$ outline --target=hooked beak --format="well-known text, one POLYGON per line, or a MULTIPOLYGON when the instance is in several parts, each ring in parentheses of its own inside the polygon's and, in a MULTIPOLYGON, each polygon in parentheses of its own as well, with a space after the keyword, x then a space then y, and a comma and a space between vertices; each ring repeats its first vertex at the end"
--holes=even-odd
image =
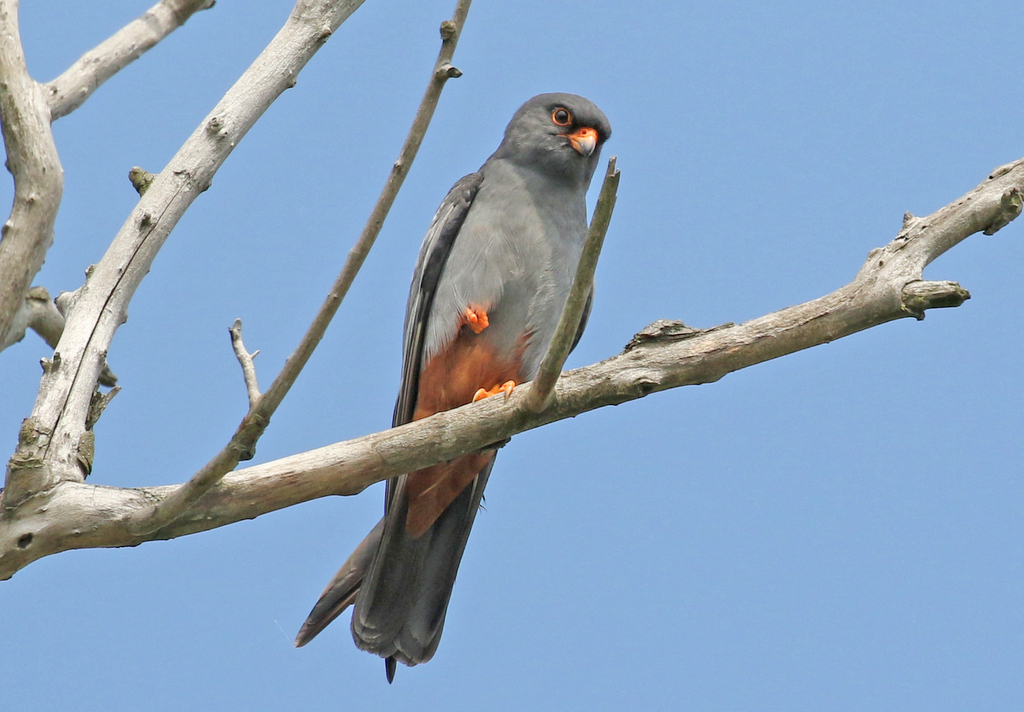
POLYGON ((597 131, 593 128, 587 127, 582 127, 573 132, 566 135, 573 148, 584 157, 589 157, 594 151, 597 145, 598 139, 597 131))

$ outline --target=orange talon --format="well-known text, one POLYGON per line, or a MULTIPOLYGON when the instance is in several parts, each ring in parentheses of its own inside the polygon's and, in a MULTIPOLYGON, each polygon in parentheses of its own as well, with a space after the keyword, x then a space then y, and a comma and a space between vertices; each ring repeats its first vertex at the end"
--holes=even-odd
POLYGON ((469 306, 464 311, 463 315, 466 323, 474 333, 479 334, 490 325, 486 309, 469 306))
POLYGON ((510 397, 516 385, 514 381, 510 380, 501 385, 500 391, 504 392, 506 401, 510 397))
POLYGON ((502 384, 495 386, 489 390, 483 388, 479 388, 474 395, 472 401, 475 402, 491 396, 497 395, 499 393, 504 392, 506 399, 510 396, 516 385, 515 381, 509 380, 502 384))

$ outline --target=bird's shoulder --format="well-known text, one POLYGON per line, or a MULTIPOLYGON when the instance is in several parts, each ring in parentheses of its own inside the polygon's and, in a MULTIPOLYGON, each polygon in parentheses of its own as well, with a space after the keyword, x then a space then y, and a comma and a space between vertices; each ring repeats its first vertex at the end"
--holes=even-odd
POLYGON ((438 208, 425 237, 421 250, 416 271, 427 284, 435 284, 452 245, 467 216, 484 180, 483 172, 475 172, 465 176, 455 183, 438 208))

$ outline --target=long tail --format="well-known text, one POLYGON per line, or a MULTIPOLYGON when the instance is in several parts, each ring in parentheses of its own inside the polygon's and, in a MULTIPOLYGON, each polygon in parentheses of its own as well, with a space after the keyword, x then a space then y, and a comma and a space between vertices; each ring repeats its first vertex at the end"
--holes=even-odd
POLYGON ((386 514, 349 557, 327 586, 297 635, 295 646, 305 645, 354 602, 351 630, 357 647, 385 658, 388 681, 393 681, 396 660, 410 666, 430 660, 440 640, 447 608, 458 569, 494 460, 493 456, 476 477, 421 536, 411 538, 406 529, 407 500, 401 490, 386 514))
POLYGON ((377 553, 356 598, 352 622, 353 636, 358 647, 386 658, 393 658, 407 665, 413 665, 430 660, 440 640, 446 611, 460 562, 494 461, 493 456, 470 485, 466 487, 424 534, 414 538, 409 535, 405 525, 407 504, 404 496, 399 496, 387 516, 383 534, 377 553))

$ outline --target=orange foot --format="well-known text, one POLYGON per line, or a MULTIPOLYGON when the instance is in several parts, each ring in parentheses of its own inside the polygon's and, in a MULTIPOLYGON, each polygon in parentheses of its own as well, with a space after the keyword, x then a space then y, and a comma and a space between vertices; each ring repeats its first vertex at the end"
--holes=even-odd
POLYGON ((475 402, 488 397, 496 395, 504 391, 506 399, 507 399, 514 389, 516 385, 515 381, 509 380, 488 390, 481 388, 474 394, 472 401, 475 402))
POLYGON ((487 313, 485 309, 476 307, 471 305, 464 310, 463 315, 465 322, 474 333, 479 334, 490 325, 487 313))

